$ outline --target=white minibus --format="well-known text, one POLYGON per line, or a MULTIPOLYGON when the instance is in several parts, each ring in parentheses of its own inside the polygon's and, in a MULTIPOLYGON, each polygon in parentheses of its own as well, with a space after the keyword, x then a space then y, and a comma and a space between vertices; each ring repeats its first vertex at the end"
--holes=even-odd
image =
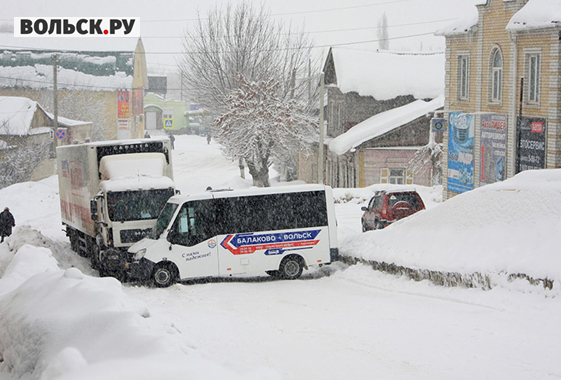
POLYGON ((127 266, 130 279, 152 280, 157 287, 166 287, 178 281, 198 278, 264 272, 272 276, 288 279, 297 279, 308 266, 329 264, 338 259, 338 244, 332 190, 328 185, 296 185, 259 189, 209 191, 196 196, 172 196, 164 207, 151 234, 129 248, 130 262, 127 266))

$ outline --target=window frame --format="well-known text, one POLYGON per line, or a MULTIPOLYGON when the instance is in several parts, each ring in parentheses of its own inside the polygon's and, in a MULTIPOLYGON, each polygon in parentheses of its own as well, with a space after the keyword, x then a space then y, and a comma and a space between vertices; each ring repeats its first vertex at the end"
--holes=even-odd
POLYGON ((457 99, 460 101, 469 101, 469 92, 470 70, 470 58, 469 54, 465 53, 459 53, 457 57, 458 61, 458 72, 457 99))
POLYGON ((490 90, 489 103, 500 104, 502 103, 503 87, 503 83, 504 61, 502 53, 500 48, 496 47, 491 51, 490 64, 490 90), (498 54, 500 58, 500 66, 495 66, 495 61, 498 54))
POLYGON ((525 86, 526 94, 525 98, 528 105, 540 105, 540 97, 541 93, 540 88, 541 82, 540 78, 541 70, 541 52, 526 52, 526 72, 527 80, 525 86), (535 58, 536 62, 536 65, 534 69, 532 69, 532 62, 535 58), (532 93, 534 94, 532 97, 532 93))

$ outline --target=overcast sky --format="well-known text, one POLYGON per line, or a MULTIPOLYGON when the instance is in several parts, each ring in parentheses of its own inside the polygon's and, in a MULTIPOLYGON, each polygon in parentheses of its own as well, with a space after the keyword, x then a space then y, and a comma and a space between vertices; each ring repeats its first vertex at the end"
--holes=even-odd
MULTIPOLYGON (((385 11, 388 21, 391 50, 444 50, 444 38, 433 36, 432 32, 475 9, 473 4, 482 0, 250 0, 257 7, 264 5, 273 17, 304 29, 316 43, 318 54, 326 54, 327 46, 343 44, 345 48, 375 50, 379 42, 357 43, 363 41, 377 40, 377 28, 379 20, 385 11), (413 35, 421 35, 416 37, 400 38, 413 35)), ((199 11, 203 18, 210 7, 228 4, 227 0, 206 1, 202 0, 143 0, 139 1, 93 0, 89 1, 67 0, 47 1, 32 0, 3 2, 1 22, 13 22, 13 17, 141 17, 141 33, 147 54, 149 73, 160 74, 174 70, 177 55, 182 49, 180 38, 186 28, 192 27, 199 11)), ((4 37, 0 34, 0 45, 91 50, 134 50, 136 39, 97 38, 43 38, 39 39, 4 37)), ((230 0, 234 5, 238 0, 230 0)))

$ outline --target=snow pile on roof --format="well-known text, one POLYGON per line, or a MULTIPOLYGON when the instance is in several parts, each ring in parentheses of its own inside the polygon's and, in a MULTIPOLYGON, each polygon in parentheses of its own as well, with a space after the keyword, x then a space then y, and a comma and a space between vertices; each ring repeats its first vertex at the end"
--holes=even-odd
POLYGON ((338 48, 332 48, 338 88, 344 93, 353 91, 362 96, 372 96, 378 100, 389 100, 401 95, 413 95, 416 99, 434 98, 444 93, 445 61, 444 53, 440 52, 434 53, 401 53, 385 51, 367 51, 338 48))
MULTIPOLYGON (((69 119, 58 115, 57 118, 58 126, 69 127, 93 124, 92 123, 91 121, 82 121, 69 119)), ((54 120, 54 114, 44 111, 51 120, 54 120)))
MULTIPOLYGON (((103 76, 96 76, 69 69, 60 68, 57 75, 57 86, 59 90, 65 89, 99 91, 114 91, 118 89, 131 89, 133 77, 123 72, 117 72, 113 75, 103 76)), ((0 66, 0 87, 20 87, 38 89, 52 89, 53 85, 53 71, 52 66, 41 64, 36 64, 33 66, 19 66, 15 67, 7 66, 0 66)))
POLYGON ((163 153, 135 153, 133 154, 104 156, 101 160, 99 169, 103 180, 128 178, 129 177, 135 177, 141 175, 159 177, 165 174, 166 159, 163 153))
POLYGON ((358 146, 364 142, 380 136, 414 120, 428 113, 436 110, 444 106, 444 96, 440 96, 429 102, 418 100, 403 106, 375 115, 351 128, 350 130, 332 140, 329 144, 329 149, 335 153, 341 155, 353 148, 358 146))
POLYGON ((0 96, 0 135, 28 135, 34 115, 38 107, 38 103, 27 98, 21 97, 6 97, 0 96))
POLYGON ((473 27, 477 25, 479 17, 478 10, 475 6, 471 8, 470 7, 469 11, 460 18, 440 29, 436 31, 435 35, 440 36, 459 34, 469 32, 473 27))
POLYGON ((529 0, 525 6, 512 17, 506 28, 508 30, 516 30, 536 28, 552 26, 559 26, 561 22, 561 1, 557 0, 529 0))
POLYGON ((561 257, 559 253, 561 222, 559 218, 561 211, 561 169, 556 169, 525 171, 506 181, 489 185, 461 194, 430 210, 420 212, 398 222, 386 229, 352 236, 341 242, 342 254, 356 256, 369 260, 390 263, 411 268, 467 274, 479 273, 493 275, 522 273, 539 279, 547 278, 556 281, 561 281, 561 257))
POLYGON ((52 380, 79 379, 133 380, 158 378, 181 379, 187 377, 197 379, 279 379, 278 375, 271 370, 237 365, 227 367, 207 358, 193 347, 192 343, 170 323, 152 315, 145 304, 134 300, 125 294, 120 283, 112 278, 96 278, 85 275, 77 268, 61 270, 50 249, 26 244, 30 234, 28 229, 26 233, 20 234, 16 231, 9 239, 10 251, 7 244, 0 245, 0 352, 0 372, 12 378, 52 380))
POLYGON ((163 153, 134 153, 136 154, 118 155, 113 155, 102 157, 100 164, 100 172, 102 176, 101 188, 105 191, 119 191, 147 189, 158 189, 174 187, 174 183, 172 179, 164 176, 166 168, 166 159, 163 153))
MULTIPOLYGON (((31 128, 31 123, 36 112, 39 108, 49 119, 54 120, 54 115, 43 110, 40 104, 25 97, 8 97, 0 96, 0 135, 18 135, 18 136, 48 133, 52 130, 49 126, 31 128)), ((58 122, 60 126, 68 127, 91 124, 91 122, 78 121, 58 116, 58 122)))

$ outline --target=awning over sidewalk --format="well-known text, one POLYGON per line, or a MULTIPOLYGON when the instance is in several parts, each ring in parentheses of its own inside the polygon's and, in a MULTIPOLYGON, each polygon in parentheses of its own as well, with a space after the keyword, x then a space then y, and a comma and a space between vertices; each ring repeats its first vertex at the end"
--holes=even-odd
POLYGON ((403 106, 375 115, 351 128, 349 131, 333 139, 329 144, 329 149, 336 154, 341 155, 369 140, 381 136, 414 120, 430 112, 432 112, 444 106, 444 96, 440 96, 429 102, 418 100, 403 106))

